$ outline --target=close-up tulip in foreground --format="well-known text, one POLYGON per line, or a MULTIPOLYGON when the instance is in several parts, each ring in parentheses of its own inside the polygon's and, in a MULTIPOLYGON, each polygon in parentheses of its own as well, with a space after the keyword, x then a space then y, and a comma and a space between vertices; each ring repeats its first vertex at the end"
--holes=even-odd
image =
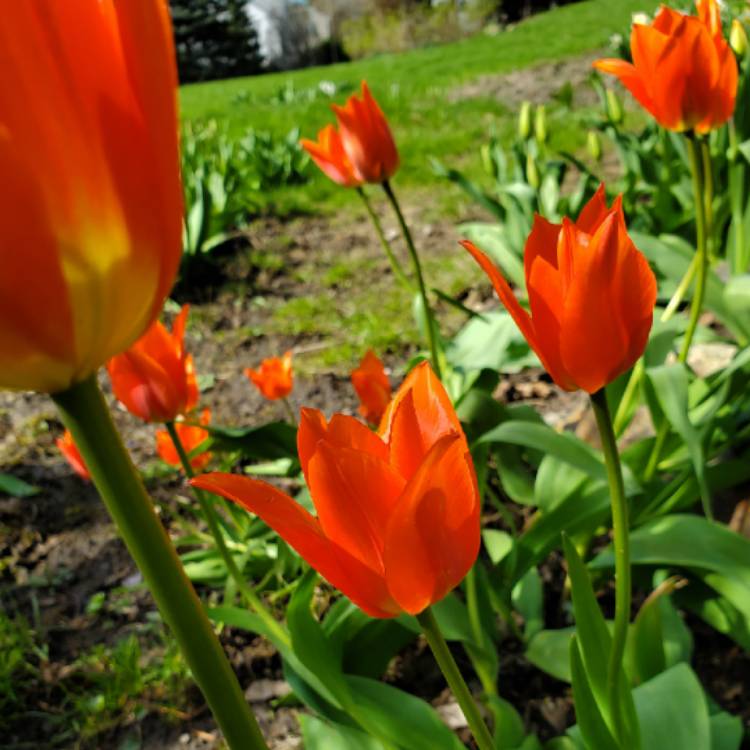
POLYGON ((0 21, 0 733, 3 748, 139 750, 743 750, 750 746, 750 47, 750 11, 743 2, 630 0, 304 3, 171 0, 8 0, 0 21))

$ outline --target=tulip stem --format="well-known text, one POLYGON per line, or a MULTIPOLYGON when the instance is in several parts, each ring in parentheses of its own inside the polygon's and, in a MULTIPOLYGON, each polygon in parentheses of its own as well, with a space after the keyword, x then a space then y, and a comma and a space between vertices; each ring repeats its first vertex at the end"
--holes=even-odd
MULTIPOLYGON (((645 362, 642 356, 634 367, 617 408, 614 419, 614 426, 615 434, 620 436, 626 427, 632 401, 636 395, 637 388, 645 372, 645 362)), ((665 308, 658 319, 662 323, 666 323, 672 318, 683 299, 694 277, 697 267, 697 256, 694 255, 686 271, 665 308)))
POLYGON ((356 191, 362 200, 366 210, 371 220, 377 235, 395 275, 408 291, 413 293, 414 289, 413 285, 403 269, 386 237, 381 223, 377 214, 374 210, 365 192, 361 186, 357 186, 356 191))
POLYGON ((161 613, 174 635, 193 675, 208 703, 229 747, 233 750, 268 750, 258 725, 244 697, 242 690, 171 542, 157 515, 113 422, 95 375, 63 392, 53 395, 65 425, 71 432, 104 502, 157 604, 161 613))
POLYGON ((288 397, 284 397, 280 400, 282 400, 284 408, 293 425, 298 426, 298 421, 296 415, 288 397))
POLYGON ((477 705, 463 678, 443 636, 432 610, 428 607, 416 617, 439 666, 465 717, 476 742, 480 750, 494 750, 494 743, 490 731, 482 718, 477 705))
POLYGON ((621 702, 619 695, 622 671, 622 665, 630 616, 632 591, 629 546, 629 530, 628 503, 625 493, 620 459, 607 401, 605 389, 601 389, 590 396, 601 440, 607 472, 611 503, 615 568, 615 613, 614 628, 607 675, 607 694, 619 742, 623 739, 622 715, 620 708, 621 702))
POLYGON ((397 199, 388 180, 382 183, 383 189, 391 204, 396 215, 405 241, 409 250, 418 284, 419 291, 422 301, 426 321, 427 333, 433 369, 438 378, 441 379, 441 367, 437 342, 435 321, 429 303, 423 275, 418 253, 414 244, 412 236, 404 217, 397 199))
MULTIPOLYGON (((224 537, 216 516, 215 510, 210 499, 200 489, 193 487, 193 492, 200 505, 205 520, 221 557, 231 577, 248 605, 264 622, 269 629, 281 642, 291 645, 289 635, 283 627, 273 616, 264 605, 253 589, 245 580, 226 544, 224 537)), ((184 471, 188 478, 192 479, 195 475, 188 456, 173 422, 169 421, 165 425, 177 452, 184 471)))
MULTIPOLYGON (((709 265, 709 239, 712 229, 712 220, 713 184, 711 158, 708 144, 705 139, 699 141, 695 136, 688 136, 686 139, 691 168, 696 218, 696 253, 693 260, 696 271, 696 280, 695 291, 692 299, 688 324, 678 357, 678 362, 687 363, 691 344, 697 329, 705 295, 709 265)), ((656 471, 662 450, 668 436, 669 426, 664 416, 657 429, 656 438, 644 474, 646 483, 652 479, 656 471)), ((701 492, 701 500, 705 516, 711 521, 713 517, 710 498, 701 492)))

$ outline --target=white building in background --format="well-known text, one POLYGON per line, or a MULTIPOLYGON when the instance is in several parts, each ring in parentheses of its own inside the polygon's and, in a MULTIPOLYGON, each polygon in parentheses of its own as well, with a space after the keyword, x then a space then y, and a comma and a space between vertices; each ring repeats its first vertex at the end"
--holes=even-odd
POLYGON ((329 40, 332 34, 332 15, 313 7, 304 0, 249 0, 245 8, 257 32, 260 52, 266 65, 279 68, 290 68, 295 66, 313 50, 329 40))

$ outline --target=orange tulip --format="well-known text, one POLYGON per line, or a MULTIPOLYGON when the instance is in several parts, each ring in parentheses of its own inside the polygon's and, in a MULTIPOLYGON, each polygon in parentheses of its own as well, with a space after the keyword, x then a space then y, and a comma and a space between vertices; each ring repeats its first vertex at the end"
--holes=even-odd
POLYGON ((270 400, 275 400, 287 397, 292 390, 293 384, 292 357, 291 351, 287 351, 282 357, 273 357, 264 359, 258 369, 246 368, 243 372, 258 389, 264 397, 270 400))
POLYGON ((525 246, 524 265, 531 316, 522 308, 506 281, 487 256, 468 241, 461 242, 488 275, 500 299, 554 381, 568 392, 579 389, 594 393, 628 370, 643 353, 652 324, 657 289, 655 277, 646 260, 628 237, 620 197, 608 210, 602 185, 574 222, 566 218, 561 225, 551 223, 537 215, 525 246))
POLYGON ((618 59, 602 59, 593 63, 597 69, 617 76, 636 99, 666 129, 677 131, 691 130, 703 134, 724 124, 733 114, 738 82, 738 69, 736 59, 722 32, 717 0, 697 0, 698 17, 686 15, 663 6, 651 25, 634 24, 631 37, 632 64, 618 59))
POLYGON ((353 187, 361 185, 363 181, 355 171, 344 148, 340 134, 333 125, 328 125, 319 132, 317 142, 309 139, 301 139, 300 143, 320 169, 331 179, 340 185, 347 187, 353 187))
POLYGON ((248 477, 214 473, 195 478, 193 485, 231 499, 262 518, 322 575, 369 615, 384 618, 407 612, 415 615, 444 597, 462 580, 477 558, 480 538, 480 500, 474 469, 464 434, 447 394, 426 362, 413 369, 390 404, 377 435, 353 417, 335 415, 328 424, 320 411, 304 408, 298 435, 298 453, 317 514, 317 518, 272 485, 248 477))
POLYGON ((63 456, 71 467, 84 481, 91 481, 91 476, 69 430, 65 429, 62 437, 56 439, 56 444, 63 456))
POLYGON ((361 99, 354 95, 349 98, 344 106, 332 105, 338 121, 341 142, 356 175, 362 182, 381 183, 387 180, 397 171, 399 164, 399 156, 387 121, 381 109, 372 96, 366 82, 362 81, 361 99))
MULTIPOLYGON (((188 425, 181 421, 176 421, 175 428, 185 452, 189 455, 209 437, 208 431, 197 425, 188 425)), ((157 430, 155 434, 157 453, 164 462, 173 466, 181 466, 180 457, 167 430, 157 430)), ((211 459, 212 455, 208 450, 195 455, 190 458, 190 464, 195 471, 202 471, 211 459)), ((211 410, 207 408, 202 410, 199 420, 200 425, 209 425, 211 418, 211 410)))
POLYGON ((379 423, 391 399, 391 386, 382 362, 372 350, 368 350, 359 365, 351 374, 351 381, 360 401, 359 413, 371 424, 379 423))
POLYGON ((107 365, 114 394, 132 414, 148 422, 167 422, 190 411, 196 406, 199 394, 192 357, 184 351, 184 335, 189 306, 185 304, 175 318, 171 334, 159 321, 154 322, 144 335, 125 352, 111 359, 107 365))
POLYGON ((111 356, 129 347, 156 318, 175 276, 180 257, 182 197, 179 174, 178 125, 176 106, 177 80, 168 6, 166 1, 127 2, 23 0, 4 4, 0 22, 0 361, 0 387, 58 393, 89 377, 111 356))

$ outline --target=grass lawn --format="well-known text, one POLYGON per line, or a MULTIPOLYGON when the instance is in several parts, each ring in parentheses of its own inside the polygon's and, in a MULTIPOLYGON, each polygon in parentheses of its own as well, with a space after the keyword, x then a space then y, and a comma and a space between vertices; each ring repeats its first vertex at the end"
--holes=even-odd
MULTIPOLYGON (((333 117, 329 110, 330 99, 318 91, 320 81, 333 81, 339 89, 333 100, 341 102, 366 79, 390 120, 403 159, 398 181, 401 185, 427 187, 437 182, 430 165, 431 156, 473 172, 479 169, 478 148, 494 130, 502 137, 515 127, 515 113, 494 96, 448 97, 453 89, 482 75, 502 74, 541 62, 559 60, 604 47, 612 33, 626 33, 633 11, 651 11, 659 4, 654 0, 587 0, 539 14, 498 35, 481 34, 455 43, 418 49, 406 53, 383 55, 350 63, 186 86, 181 89, 182 113, 186 120, 197 121, 215 119, 236 134, 250 127, 282 134, 298 126, 303 136, 313 137, 333 117)), ((316 172, 305 188, 284 189, 268 200, 282 212, 286 209, 320 211, 320 206, 337 207, 355 200, 350 191, 342 191, 316 172)), ((580 145, 586 135, 580 133, 575 119, 562 116, 553 132, 553 143, 569 148, 580 145)), ((452 193, 445 187, 443 195, 452 193)))

